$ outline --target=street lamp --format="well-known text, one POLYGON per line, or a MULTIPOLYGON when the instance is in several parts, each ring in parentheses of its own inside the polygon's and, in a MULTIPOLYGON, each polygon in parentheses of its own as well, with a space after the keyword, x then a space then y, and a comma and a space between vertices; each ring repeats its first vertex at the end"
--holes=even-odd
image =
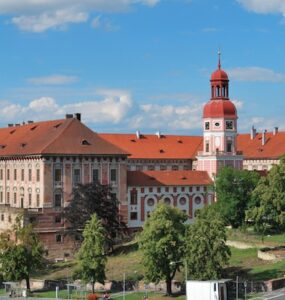
POLYGON ((186 285, 188 274, 187 276, 188 270, 187 261, 185 258, 184 260, 178 261, 174 261, 170 262, 170 265, 173 265, 178 263, 182 263, 184 264, 185 274, 185 283, 186 285))

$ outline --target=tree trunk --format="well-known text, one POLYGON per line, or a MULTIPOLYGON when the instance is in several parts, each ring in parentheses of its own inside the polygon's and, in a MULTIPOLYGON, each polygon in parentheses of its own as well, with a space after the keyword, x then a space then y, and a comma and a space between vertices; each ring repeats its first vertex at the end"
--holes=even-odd
POLYGON ((96 282, 92 281, 92 292, 94 295, 95 291, 95 283, 96 282))
POLYGON ((25 280, 26 280, 26 285, 27 291, 30 291, 30 279, 28 275, 25 280))
POLYGON ((172 280, 169 278, 167 278, 166 281, 167 295, 171 296, 172 294, 172 285, 171 287, 172 280))

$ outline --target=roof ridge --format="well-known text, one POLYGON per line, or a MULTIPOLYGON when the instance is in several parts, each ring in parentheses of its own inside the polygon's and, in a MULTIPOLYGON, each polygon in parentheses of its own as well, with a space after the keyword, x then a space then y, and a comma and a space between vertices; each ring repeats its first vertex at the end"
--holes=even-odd
MULTIPOLYGON (((65 128, 58 132, 57 136, 56 134, 55 136, 40 152, 42 153, 53 143, 58 139, 60 135, 66 131, 75 119, 73 118, 71 119, 62 119, 63 123, 68 122, 69 122, 65 128)), ((62 121, 60 120, 59 120, 57 121, 62 121)))

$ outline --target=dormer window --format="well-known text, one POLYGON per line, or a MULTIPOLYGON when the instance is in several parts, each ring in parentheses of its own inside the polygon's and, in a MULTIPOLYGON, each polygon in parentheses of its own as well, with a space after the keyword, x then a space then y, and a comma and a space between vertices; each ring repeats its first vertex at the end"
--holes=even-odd
POLYGON ((82 140, 81 144, 84 145, 92 145, 86 140, 82 140))

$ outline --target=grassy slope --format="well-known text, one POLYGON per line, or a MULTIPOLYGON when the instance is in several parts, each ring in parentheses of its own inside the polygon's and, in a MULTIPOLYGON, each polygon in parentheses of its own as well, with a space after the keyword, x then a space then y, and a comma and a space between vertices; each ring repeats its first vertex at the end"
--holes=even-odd
MULTIPOLYGON (((257 249, 255 248, 242 250, 233 248, 231 248, 232 254, 228 270, 228 276, 233 278, 237 275, 248 278, 252 280, 266 280, 272 278, 282 277, 285 272, 285 260, 278 262, 263 261, 257 258, 257 249)), ((114 254, 108 258, 107 269, 106 273, 107 279, 112 280, 122 281, 123 273, 126 273, 126 279, 139 279, 143 277, 144 273, 143 267, 140 263, 142 254, 137 248, 137 243, 131 242, 116 250, 114 254)), ((228 235, 229 239, 247 242, 249 241, 258 244, 258 246, 278 245, 283 244, 285 245, 285 235, 266 236, 262 245, 260 236, 256 235, 251 232, 247 233, 243 233, 237 230, 229 230, 228 235)), ((50 268, 40 274, 36 274, 36 278, 58 279, 63 278, 63 279, 70 278, 75 264, 76 263, 60 263, 52 265, 50 268)), ((179 280, 183 280, 183 275, 178 273, 176 279, 179 280)))

